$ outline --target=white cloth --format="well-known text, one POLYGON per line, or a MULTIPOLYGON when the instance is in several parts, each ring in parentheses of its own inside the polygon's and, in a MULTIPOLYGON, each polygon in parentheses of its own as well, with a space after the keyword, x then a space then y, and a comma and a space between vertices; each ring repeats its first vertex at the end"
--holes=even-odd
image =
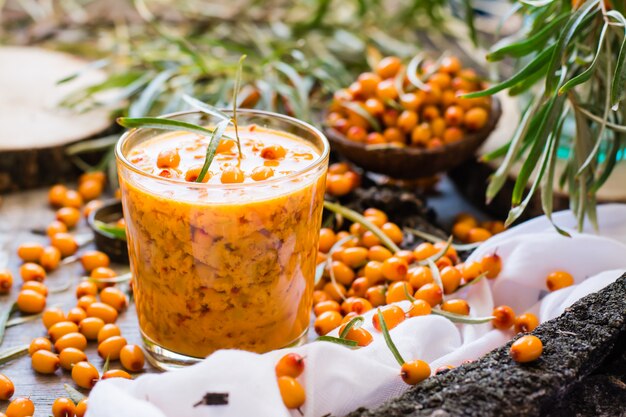
MULTIPOLYGON (((261 355, 235 350, 218 351, 199 364, 177 371, 142 376, 133 381, 114 379, 99 382, 91 392, 87 417, 214 417, 280 417, 299 416, 298 411, 289 411, 283 406, 274 374, 275 362, 290 350, 305 356, 305 371, 299 379, 306 389, 306 401, 301 411, 308 417, 320 417, 328 413, 341 416, 361 406, 374 406, 408 389, 399 376, 399 367, 386 346, 381 334, 373 329, 371 322, 372 311, 365 315, 365 326, 374 336, 374 343, 357 351, 327 342, 315 342, 296 348, 276 351, 261 355), (229 392, 229 404, 224 406, 193 406, 208 392, 229 392)), ((545 217, 534 219, 502 233, 486 241, 470 257, 471 261, 494 252, 503 258, 503 269, 496 280, 482 280, 465 291, 473 316, 489 316, 494 306, 505 304, 511 306, 517 314, 533 311, 542 322, 557 316, 578 299, 615 281, 626 269, 626 205, 605 205, 598 208, 600 223, 598 234, 587 226, 584 233, 572 233, 572 239, 559 235, 545 217), (574 276, 575 285, 548 294, 545 290, 545 277, 554 270, 566 270, 574 276)), ((430 363, 433 370, 442 365, 458 365, 466 360, 473 360, 508 341, 513 335, 512 331, 493 330, 490 324, 476 325, 456 325, 441 317, 431 315, 408 319, 392 330, 391 335, 405 360, 422 359, 430 363)), ((554 214, 555 223, 569 230, 577 224, 569 211, 554 214)), ((407 301, 398 304, 406 309, 407 301)))

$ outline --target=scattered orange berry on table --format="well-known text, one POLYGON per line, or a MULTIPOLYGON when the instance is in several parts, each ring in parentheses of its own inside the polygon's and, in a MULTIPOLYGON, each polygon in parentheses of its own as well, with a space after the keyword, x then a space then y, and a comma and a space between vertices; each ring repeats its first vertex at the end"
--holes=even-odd
POLYGON ((86 311, 89 307, 89 306, 97 301, 96 297, 91 295, 84 295, 79 298, 76 305, 86 311))
POLYGON ((334 329, 341 325, 342 317, 340 313, 336 311, 327 311, 322 313, 315 319, 314 324, 314 328, 317 334, 321 335, 325 335, 334 329))
POLYGON ((83 361, 75 364, 72 368, 71 375, 73 380, 79 387, 87 389, 91 389, 96 384, 100 377, 98 370, 91 364, 87 361, 83 361))
POLYGON ((74 347, 67 347, 59 353, 60 364, 63 369, 67 370, 71 370, 73 365, 79 362, 87 361, 87 357, 85 353, 81 350, 74 347))
POLYGON ((7 417, 29 417, 34 415, 35 409, 34 403, 29 398, 21 397, 17 398, 10 402, 5 412, 7 417))
POLYGON ((414 298, 423 300, 429 303, 433 307, 441 303, 443 298, 443 293, 441 289, 437 284, 433 283, 429 283, 422 286, 415 292, 413 296, 414 298))
POLYGON ((415 317, 427 315, 431 314, 432 308, 430 304, 423 300, 420 299, 412 301, 410 309, 407 314, 410 317, 415 317))
POLYGON ((96 282, 86 280, 79 283, 76 288, 75 293, 78 300, 85 295, 96 296, 98 293, 98 288, 96 282))
POLYGON ((66 225, 68 229, 74 228, 78 223, 81 217, 81 213, 77 208, 71 207, 61 207, 56 213, 56 220, 60 221, 66 225))
POLYGON ((413 295, 413 289, 410 283, 403 281, 399 281, 397 282, 393 282, 388 288, 386 294, 386 303, 389 304, 409 299, 409 297, 413 295))
POLYGON ((86 312, 88 317, 97 317, 101 319, 106 323, 113 323, 117 320, 118 314, 117 310, 109 305, 101 302, 94 302, 87 307, 86 312))
POLYGON ((87 409, 88 399, 89 398, 85 397, 78 402, 76 406, 75 413, 75 417, 84 417, 86 413, 87 409))
POLYGON ((77 191, 73 190, 67 190, 64 197, 62 204, 62 206, 68 207, 79 208, 83 205, 83 199, 82 197, 77 191))
POLYGON ((13 277, 10 271, 6 269, 0 269, 0 294, 7 294, 11 289, 13 285, 13 277))
POLYGON ((574 280, 573 276, 569 273, 565 271, 556 271, 549 274, 546 280, 546 285, 550 291, 554 291, 570 286, 574 284, 574 280))
POLYGON ((305 402, 306 396, 304 388, 294 378, 287 376, 282 376, 277 379, 280 394, 284 404, 289 409, 296 409, 302 406, 305 402))
POLYGON ((52 246, 44 248, 44 249, 39 260, 39 264, 47 271, 52 271, 58 267, 61 260, 61 254, 60 250, 52 246))
POLYGON ((539 320, 535 314, 529 313, 525 313, 515 318, 514 324, 516 332, 530 332, 534 330, 539 324, 539 320))
POLYGON ((78 325, 75 323, 67 320, 65 321, 58 322, 48 328, 48 334, 52 341, 55 342, 62 337, 68 334, 78 332, 78 325))
POLYGON ((103 190, 103 183, 99 181, 95 180, 86 180, 80 183, 78 188, 78 192, 84 201, 89 201, 93 200, 97 198, 102 194, 103 190))
POLYGON ((334 311, 339 312, 341 311, 341 307, 339 303, 333 300, 326 300, 318 303, 314 305, 313 311, 316 316, 318 316, 327 311, 334 311))
MULTIPOLYGON (((369 345, 373 341, 373 337, 370 332, 362 328, 354 328, 354 327, 349 330, 345 336, 345 339, 356 342, 358 346, 363 347, 369 345)), ((339 333, 341 334, 343 332, 344 326, 342 326, 339 333)))
POLYGON ((45 297, 48 295, 48 289, 46 285, 41 282, 37 281, 27 281, 22 284, 21 290, 32 290, 39 293, 45 297))
POLYGON ((46 279, 46 271, 40 265, 31 262, 27 262, 20 266, 20 276, 24 282, 32 280, 42 282, 46 279))
POLYGON ((533 361, 537 359, 541 356, 543 349, 543 344, 539 338, 533 335, 525 335, 516 340, 511 346, 510 351, 510 356, 517 362, 524 363, 533 361))
POLYGON ((79 307, 75 307, 71 309, 70 309, 67 314, 67 320, 71 321, 77 324, 78 324, 84 319, 87 317, 85 310, 79 307))
POLYGON ((447 266, 440 270, 440 276, 443 286, 444 294, 450 294, 457 290, 460 285, 462 276, 461 272, 457 268, 453 266, 447 266))
POLYGON ((32 340, 29 346, 29 354, 32 356, 35 352, 39 350, 43 350, 52 351, 52 344, 50 340, 44 337, 37 337, 32 340))
POLYGON ((58 184, 51 187, 48 193, 48 200, 50 205, 54 207, 59 207, 63 205, 65 198, 65 196, 68 190, 66 186, 58 184))
POLYGON ((17 253, 21 260, 25 262, 38 262, 43 251, 44 247, 40 244, 36 242, 26 242, 18 246, 17 253))
POLYGON ((138 372, 142 370, 144 366, 145 362, 145 358, 143 350, 139 346, 127 344, 120 351, 120 361, 123 367, 132 372, 138 372))
POLYGON ((4 374, 0 374, 0 400, 5 401, 12 397, 15 391, 14 385, 12 381, 4 374))
POLYGON ((56 351, 60 352, 67 348, 71 347, 80 350, 85 350, 87 346, 87 341, 86 337, 82 334, 77 332, 67 333, 69 334, 64 335, 57 339, 54 345, 56 351))
POLYGON ((52 413, 53 417, 73 417, 75 414, 75 404, 71 399, 62 397, 57 399, 53 402, 52 409, 52 413))
POLYGON ((275 372, 277 377, 286 376, 296 378, 301 375, 304 370, 305 365, 304 358, 300 355, 296 353, 289 353, 282 357, 277 363, 275 367, 275 372))
POLYGON ((98 331, 97 340, 98 344, 102 343, 105 340, 111 337, 116 336, 120 336, 121 332, 118 326, 114 324, 106 324, 98 331))
POLYGON ((123 291, 116 287, 108 287, 101 290, 100 294, 100 298, 103 303, 108 305, 112 307, 119 312, 125 309, 128 305, 128 299, 126 295, 123 291))
POLYGON ((42 315, 42 319, 44 326, 48 329, 55 324, 61 322, 66 321, 65 313, 61 309, 57 307, 53 307, 45 310, 42 315))
MULTIPOLYGON (((392 329, 405 320, 405 314, 403 310, 399 307, 395 305, 391 305, 380 309, 388 330, 392 329)), ((372 322, 375 329, 379 331, 382 331, 381 325, 377 314, 372 315, 372 322)))
POLYGON ((103 373, 101 379, 106 380, 104 379, 117 378, 132 379, 131 375, 127 372, 123 370, 117 369, 113 369, 115 370, 109 370, 103 373))
POLYGON ((45 309, 46 303, 46 298, 41 294, 35 291, 26 289, 28 290, 22 290, 18 295, 16 302, 19 310, 24 313, 31 314, 36 314, 40 313, 45 309))
POLYGON ((79 326, 79 332, 83 334, 88 340, 97 340, 98 335, 99 331, 106 325, 102 319, 95 317, 87 317, 80 321, 79 326))
POLYGON ((110 260, 107 254, 97 250, 92 250, 82 254, 80 258, 81 263, 86 272, 90 272, 99 267, 108 267, 110 263, 110 260))
POLYGON ((60 362, 58 355, 46 350, 37 350, 31 357, 31 361, 32 367, 36 372, 44 374, 52 374, 59 368, 60 362))
POLYGON ((470 307, 466 300, 460 299, 452 299, 444 301, 441 305, 441 309, 448 312, 460 315, 469 315, 470 307))
POLYGON ((431 372, 430 366, 425 361, 419 360, 415 360, 406 362, 402 365, 401 370, 401 376, 404 382, 410 385, 415 385, 424 380, 430 376, 431 372))
POLYGON ((75 239, 71 234, 67 233, 58 233, 51 237, 51 245, 57 248, 60 252, 62 257, 72 256, 78 249, 78 245, 75 239))
POLYGON ((67 226, 63 223, 57 220, 55 220, 48 225, 46 229, 47 237, 51 238, 57 234, 60 233, 66 233, 68 230, 67 226))
POLYGON ((485 256, 481 259, 481 264, 483 272, 486 273, 486 277, 490 279, 496 278, 499 274, 502 268, 502 262, 500 257, 495 252, 494 254, 485 256))

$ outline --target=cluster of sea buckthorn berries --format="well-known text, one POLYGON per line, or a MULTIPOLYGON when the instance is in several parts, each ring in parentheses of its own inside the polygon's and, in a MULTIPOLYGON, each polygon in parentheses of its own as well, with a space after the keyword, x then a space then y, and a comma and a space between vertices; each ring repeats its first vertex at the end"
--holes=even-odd
MULTIPOLYGON (((419 244, 412 250, 401 250, 395 253, 385 247, 377 236, 359 223, 352 223, 350 232, 342 231, 336 233, 330 228, 321 228, 320 233, 318 263, 326 262, 324 277, 317 283, 313 296, 313 311, 316 316, 314 327, 318 334, 324 335, 355 317, 374 308, 399 301, 415 299, 406 316, 411 317, 430 314, 433 307, 438 306, 445 311, 468 316, 470 307, 464 299, 450 298, 444 300, 444 296, 454 294, 462 284, 468 283, 483 275, 490 279, 497 278, 502 266, 501 258, 495 253, 485 256, 479 261, 461 263, 455 249, 451 246, 443 253, 447 243, 441 242, 433 244, 426 242, 419 244), (436 283, 431 269, 423 264, 426 259, 439 256, 435 263, 438 270, 443 288, 436 283), (340 240, 345 242, 336 247, 340 240)), ((389 222, 387 215, 378 209, 370 208, 363 213, 365 218, 376 226, 397 245, 402 245, 403 233, 395 223, 389 222)), ((386 320, 391 329, 406 317, 401 309, 389 308, 382 314, 393 314, 386 320)), ((367 335, 361 335, 358 343, 368 344, 367 335)))
POLYGON ((282 357, 277 363, 275 367, 276 376, 279 389, 283 402, 288 409, 299 409, 304 403, 306 399, 306 395, 304 389, 297 379, 303 372, 305 367, 304 357, 296 353, 289 353, 282 357))
POLYGON ((494 235, 500 233, 505 230, 504 223, 500 221, 486 221, 479 223, 476 218, 469 214, 463 213, 456 217, 452 230, 454 237, 460 241, 466 243, 473 243, 485 241, 494 235))
POLYGON ((428 59, 418 68, 416 76, 422 81, 418 88, 407 74, 407 68, 398 57, 392 56, 383 59, 377 64, 373 71, 360 74, 357 80, 347 88, 338 90, 335 94, 326 119, 327 125, 342 133, 350 140, 370 145, 391 144, 398 146, 412 146, 424 148, 435 148, 462 140, 466 132, 478 131, 487 124, 489 117, 490 103, 489 99, 483 98, 471 99, 459 97, 464 94, 482 89, 486 86, 472 69, 463 68, 459 59, 453 56, 444 57, 437 63, 428 59), (372 118, 376 119, 381 126, 381 131, 376 131, 369 119, 349 107, 358 106, 372 118))
POLYGON ((342 162, 331 164, 328 169, 328 173, 326 179, 326 192, 330 195, 338 197, 348 194, 358 187, 361 181, 361 176, 347 163, 342 162))

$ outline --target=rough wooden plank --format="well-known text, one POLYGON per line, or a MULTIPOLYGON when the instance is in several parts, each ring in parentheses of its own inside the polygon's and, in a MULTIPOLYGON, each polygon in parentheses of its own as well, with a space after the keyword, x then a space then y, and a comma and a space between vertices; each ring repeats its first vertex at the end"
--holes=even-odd
POLYGON ((432 377, 398 397, 373 410, 359 409, 348 417, 369 417, 378 416, 399 417, 438 416, 516 417, 523 416, 562 416, 565 405, 572 404, 571 392, 592 393, 602 391, 602 398, 588 400, 586 406, 590 409, 603 408, 600 414, 580 414, 618 416, 623 414, 624 394, 623 381, 615 383, 611 390, 606 389, 606 380, 600 380, 588 385, 580 384, 589 375, 601 367, 612 351, 619 350, 617 361, 623 367, 623 339, 626 334, 626 274, 602 291, 590 295, 577 302, 562 315, 539 326, 533 333, 544 342, 544 352, 538 361, 526 364, 517 364, 508 355, 510 344, 493 351, 477 361, 464 365, 445 374, 432 377))
MULTIPOLYGON (((10 257, 9 268, 14 274, 14 287, 10 295, 0 297, 0 308, 5 308, 16 298, 21 282, 18 271, 20 261, 15 254, 19 244, 28 241, 39 241, 47 244, 47 238, 31 234, 30 229, 34 227, 45 227, 54 217, 54 212, 47 204, 47 190, 37 190, 6 196, 0 206, 0 250, 6 250, 10 257)), ((67 395, 63 388, 63 383, 74 385, 68 372, 61 369, 54 375, 37 375, 31 368, 29 356, 26 356, 0 367, 0 372, 10 377, 14 382, 16 389, 15 396, 30 396, 36 407, 35 417, 51 416, 51 405, 55 398, 67 395)), ((40 319, 8 329, 0 350, 27 343, 36 336, 43 336, 47 333, 40 319)), ((45 283, 51 288, 62 286, 68 279, 77 283, 83 274, 80 264, 72 264, 60 268, 49 275, 45 283)), ((134 307, 120 315, 117 323, 120 327, 123 335, 130 343, 141 344, 134 307)), ((49 305, 61 305, 65 311, 75 305, 74 288, 66 292, 58 294, 50 294, 47 301, 49 305)), ((101 369, 104 361, 98 356, 95 343, 90 343, 86 352, 89 359, 95 366, 101 369)), ((83 221, 75 233, 85 232, 89 230, 83 221)), ((9 402, 0 401, 0 411, 4 411, 9 402)), ((120 368, 119 362, 115 361, 111 363, 111 369, 120 368)), ((129 267, 122 265, 113 265, 121 272, 129 267)), ((146 372, 154 371, 146 363, 146 372)))

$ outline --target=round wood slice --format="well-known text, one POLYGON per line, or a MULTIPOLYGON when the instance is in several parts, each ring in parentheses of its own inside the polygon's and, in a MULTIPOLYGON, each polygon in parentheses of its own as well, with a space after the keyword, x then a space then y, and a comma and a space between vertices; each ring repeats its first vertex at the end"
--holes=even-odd
MULTIPOLYGON (((511 206, 511 198, 515 181, 522 165, 523 161, 514 164, 511 170, 509 178, 498 195, 487 206, 485 198, 489 178, 497 169, 502 161, 501 159, 483 163, 476 159, 468 161, 449 172, 449 176, 463 195, 480 208, 499 218, 506 218, 511 206)), ((499 97, 502 104, 502 113, 501 120, 497 127, 478 151, 480 157, 498 148, 510 140, 520 119, 520 110, 518 101, 502 93, 499 97)), ((626 160, 616 164, 611 176, 597 194, 598 203, 617 202, 626 202, 626 160)), ((554 211, 563 210, 569 208, 569 197, 566 191, 558 188, 558 184, 555 184, 554 193, 554 211)), ((521 220, 543 214, 540 196, 538 192, 531 200, 521 220)), ((565 168, 565 160, 558 160, 556 166, 554 177, 558 179, 565 168)))
POLYGON ((105 79, 103 71, 89 70, 73 81, 58 85, 58 81, 85 68, 88 62, 67 54, 34 47, 0 47, 0 193, 4 192, 41 186, 67 179, 75 174, 75 168, 65 153, 66 146, 81 140, 96 136, 111 126, 109 109, 101 108, 81 113, 60 107, 59 103, 70 93, 105 79))

